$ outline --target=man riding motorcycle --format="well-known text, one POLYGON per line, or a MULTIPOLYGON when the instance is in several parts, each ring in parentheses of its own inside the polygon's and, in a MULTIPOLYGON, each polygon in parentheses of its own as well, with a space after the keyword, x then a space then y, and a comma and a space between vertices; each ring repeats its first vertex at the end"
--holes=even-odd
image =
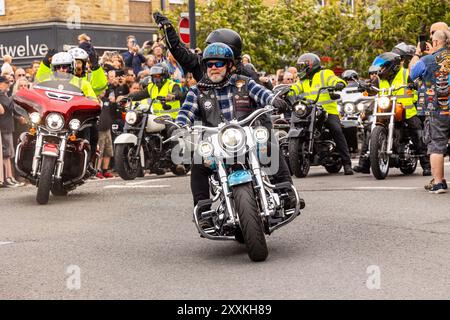
POLYGON ((55 76, 70 79, 70 83, 80 88, 86 97, 97 101, 97 97, 91 86, 89 82, 82 78, 80 78, 74 75, 75 66, 75 62, 73 57, 70 53, 66 52, 61 52, 56 54, 52 57, 51 68, 48 72, 43 72, 39 73, 36 77, 37 82, 41 82, 53 80, 55 76))
MULTIPOLYGON (((406 121, 411 132, 411 139, 419 156, 419 160, 423 171, 423 175, 427 176, 431 175, 431 169, 429 159, 426 153, 426 147, 423 141, 423 135, 422 124, 417 115, 417 110, 414 104, 414 97, 413 93, 405 88, 395 91, 398 103, 402 103, 406 111, 405 115, 406 121)), ((376 57, 372 65, 378 69, 378 74, 380 79, 379 86, 380 89, 387 89, 392 86, 399 87, 407 84, 411 82, 409 76, 409 71, 401 66, 401 56, 392 52, 386 52, 376 57)))
POLYGON ((106 90, 108 82, 106 75, 103 69, 98 62, 98 57, 94 49, 90 46, 90 55, 84 49, 80 48, 73 48, 67 51, 74 57, 75 61, 75 75, 78 77, 83 78, 89 81, 96 95, 99 96, 102 92, 106 90), (89 74, 87 71, 87 65, 89 61, 91 65, 90 69, 91 71, 89 74))
MULTIPOLYGON (((166 37, 166 41, 170 51, 177 61, 187 72, 192 72, 194 79, 198 82, 203 78, 206 72, 206 68, 202 60, 202 56, 192 52, 182 44, 177 33, 168 18, 157 11, 154 15, 155 22, 164 30, 166 37)), ((230 29, 223 28, 212 31, 208 36, 206 40, 207 45, 217 42, 224 43, 232 49, 233 53, 234 63, 230 70, 232 74, 247 76, 259 84, 259 75, 249 66, 244 66, 241 61, 242 49, 242 39, 238 33, 230 29)), ((275 180, 291 181, 291 175, 286 160, 282 157, 280 152, 279 163, 279 169, 275 176, 275 180)), ((270 131, 272 128, 272 124, 269 115, 265 114, 259 118, 270 131)))
MULTIPOLYGON (((216 127, 222 122, 230 121, 234 118, 241 120, 250 114, 257 108, 270 104, 279 109, 288 109, 285 101, 276 97, 273 93, 249 78, 244 76, 233 74, 232 69, 235 63, 232 49, 224 43, 212 43, 204 50, 202 63, 206 71, 205 76, 194 86, 189 89, 186 99, 176 119, 176 123, 182 126, 193 124, 195 120, 201 120, 204 126, 216 127)), ((209 176, 214 172, 203 164, 194 163, 192 167, 191 180, 191 189, 193 194, 194 206, 201 200, 210 199, 209 176)), ((280 175, 278 170, 278 183, 288 181, 292 183, 290 175, 280 175)), ((295 206, 295 195, 291 194, 287 205, 295 206)), ((304 201, 301 206, 304 207, 304 201)))
MULTIPOLYGON (((151 83, 150 81, 144 90, 128 95, 134 101, 138 101, 146 99, 159 100, 164 100, 153 103, 153 112, 157 115, 168 115, 173 119, 175 119, 180 109, 180 102, 184 97, 179 85, 170 78, 168 71, 167 66, 163 64, 158 64, 150 68, 151 83)), ((147 101, 144 102, 148 105, 147 101)))
MULTIPOLYGON (((292 85, 291 89, 294 95, 298 96, 302 95, 309 99, 315 99, 319 88, 327 86, 334 86, 340 91, 346 87, 346 82, 336 76, 332 70, 326 69, 322 69, 319 56, 312 53, 305 53, 298 58, 297 62, 299 73, 299 81, 292 85)), ((337 103, 332 100, 328 92, 324 92, 320 94, 318 102, 327 111, 328 115, 326 122, 326 126, 328 127, 333 138, 336 143, 336 147, 342 159, 345 175, 352 175, 353 171, 351 167, 351 161, 348 146, 341 127, 337 103)))

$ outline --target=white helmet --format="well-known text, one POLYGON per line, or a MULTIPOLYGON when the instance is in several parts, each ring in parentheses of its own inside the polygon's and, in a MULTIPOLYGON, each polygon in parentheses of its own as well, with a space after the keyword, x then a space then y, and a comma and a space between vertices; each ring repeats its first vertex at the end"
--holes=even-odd
POLYGON ((69 50, 68 51, 73 57, 73 58, 77 60, 81 60, 86 62, 88 60, 89 56, 87 52, 83 49, 76 47, 69 50))
POLYGON ((59 52, 53 56, 51 62, 52 70, 55 71, 57 66, 65 65, 69 67, 68 73, 73 73, 75 66, 75 62, 74 58, 70 53, 66 52, 59 52))

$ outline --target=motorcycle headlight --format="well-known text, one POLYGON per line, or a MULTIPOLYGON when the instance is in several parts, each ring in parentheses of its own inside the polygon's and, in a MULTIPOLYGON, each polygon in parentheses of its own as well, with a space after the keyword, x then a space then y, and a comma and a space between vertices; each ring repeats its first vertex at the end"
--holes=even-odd
POLYGON ((39 113, 35 112, 34 112, 30 114, 30 119, 32 123, 36 125, 40 123, 41 121, 41 117, 39 113))
POLYGON ((245 135, 241 128, 234 127, 226 127, 219 135, 219 141, 222 147, 226 150, 236 151, 240 149, 245 143, 245 135))
POLYGON ((49 130, 57 131, 61 130, 64 126, 64 119, 62 115, 58 113, 51 113, 47 115, 46 120, 46 125, 49 130))
POLYGON ((211 156, 213 152, 213 148, 214 149, 212 144, 206 141, 202 141, 199 145, 198 148, 198 152, 202 157, 206 158, 211 156))
POLYGON ((386 109, 388 108, 390 104, 390 100, 389 98, 384 96, 385 97, 382 97, 378 98, 378 107, 380 107, 382 109, 386 109))
POLYGON ((257 127, 253 132, 255 140, 260 144, 263 144, 267 142, 269 138, 269 131, 264 127, 257 127))
POLYGON ((344 108, 345 113, 348 114, 353 114, 355 110, 355 107, 353 103, 345 103, 344 108))
POLYGON ((125 119, 128 124, 132 125, 136 123, 138 117, 136 112, 134 111, 128 111, 126 114, 125 119))
POLYGON ((74 131, 76 131, 80 128, 81 124, 80 120, 76 119, 72 119, 69 123, 69 128, 74 131))
POLYGON ((307 106, 304 104, 298 103, 300 104, 295 105, 294 109, 298 116, 302 117, 302 116, 306 115, 307 111, 307 106))
POLYGON ((363 112, 365 108, 365 104, 361 102, 359 104, 358 102, 357 109, 359 112, 363 112))

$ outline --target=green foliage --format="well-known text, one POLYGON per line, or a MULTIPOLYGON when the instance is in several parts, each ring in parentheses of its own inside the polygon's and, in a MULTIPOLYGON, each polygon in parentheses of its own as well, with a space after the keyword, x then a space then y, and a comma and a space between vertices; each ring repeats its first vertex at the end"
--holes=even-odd
MULTIPOLYGON (((418 36, 424 25, 427 34, 432 23, 439 21, 450 22, 450 0, 364 0, 355 0, 355 11, 342 5, 340 0, 328 0, 328 6, 318 8, 316 0, 279 0, 276 6, 270 7, 263 4, 262 0, 215 0, 203 5, 197 4, 197 10, 201 15, 197 20, 197 45, 204 48, 205 39, 210 32, 218 28, 231 28, 240 34, 244 42, 243 53, 249 53, 257 69, 272 73, 285 66, 293 66, 299 55, 306 52, 314 52, 321 56, 329 56, 334 60, 325 66, 351 68, 365 74, 375 56, 385 51, 389 51, 399 42, 403 41, 409 44, 416 44, 418 36), (377 14, 380 14, 380 29, 376 29, 376 22, 377 14), (375 2, 379 12, 369 4, 375 2)), ((167 13, 172 21, 178 21, 179 12, 167 13)))

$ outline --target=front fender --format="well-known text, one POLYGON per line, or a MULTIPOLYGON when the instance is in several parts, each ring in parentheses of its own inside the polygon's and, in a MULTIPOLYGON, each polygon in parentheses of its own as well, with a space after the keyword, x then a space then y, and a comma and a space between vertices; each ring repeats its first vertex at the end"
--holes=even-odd
POLYGON ((235 171, 228 176, 228 183, 229 187, 231 187, 242 184, 250 182, 254 179, 253 178, 251 171, 247 170, 237 170, 239 171, 235 171))
POLYGON ((136 145, 137 143, 137 139, 138 139, 135 135, 127 133, 123 133, 116 138, 114 142, 114 145, 121 144, 131 144, 136 145))

